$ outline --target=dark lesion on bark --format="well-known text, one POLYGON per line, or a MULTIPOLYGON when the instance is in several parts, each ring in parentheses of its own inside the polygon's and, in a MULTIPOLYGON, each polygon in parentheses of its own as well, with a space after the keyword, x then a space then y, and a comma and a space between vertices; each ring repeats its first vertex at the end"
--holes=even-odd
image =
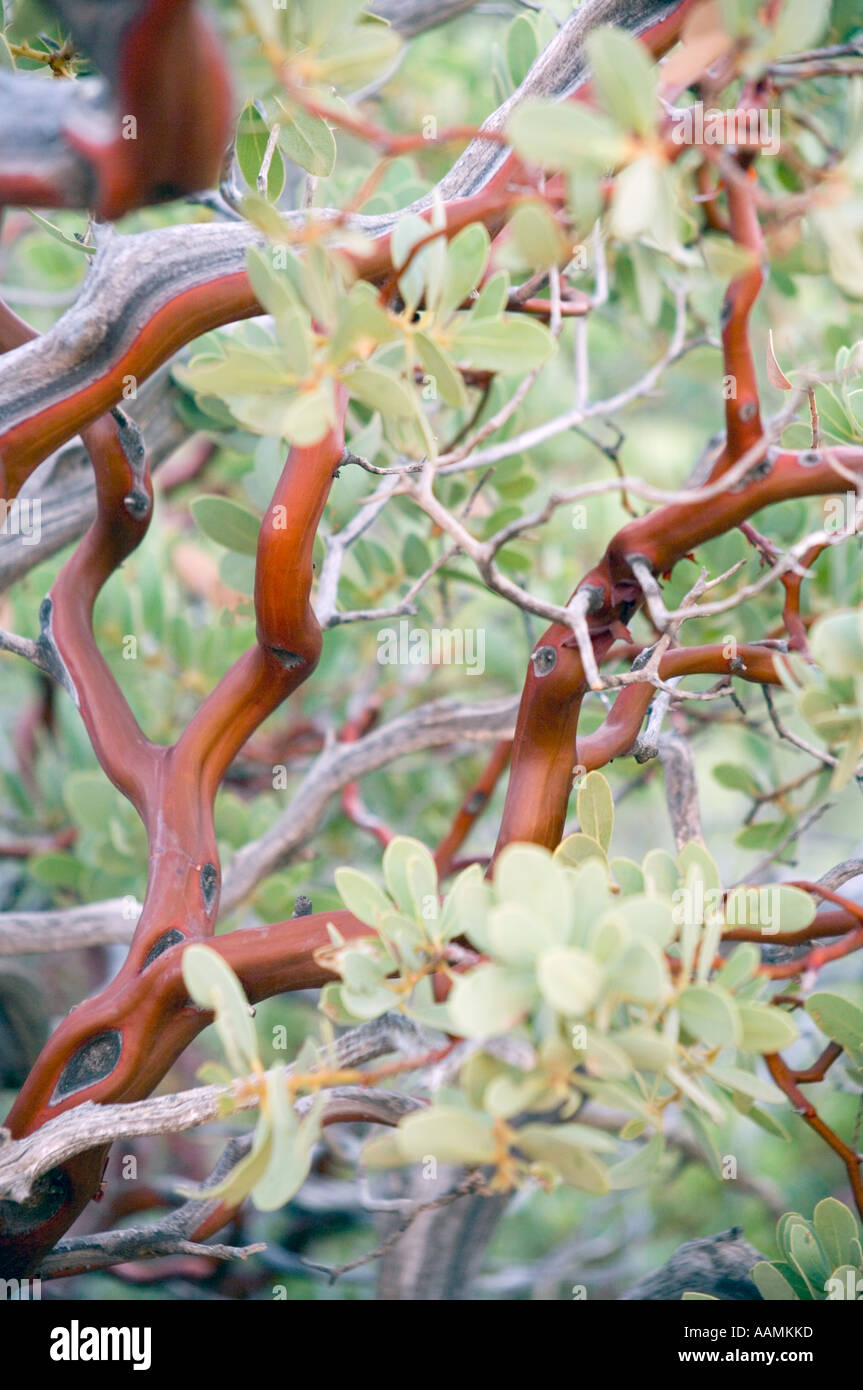
POLYGON ((172 928, 162 934, 154 943, 145 957, 142 968, 145 969, 163 954, 167 950, 186 939, 180 929, 172 928))
POLYGON ((51 1101, 56 1103, 77 1091, 90 1086, 110 1075, 120 1058, 123 1042, 121 1030, 113 1029, 93 1036, 77 1050, 62 1069, 51 1101))

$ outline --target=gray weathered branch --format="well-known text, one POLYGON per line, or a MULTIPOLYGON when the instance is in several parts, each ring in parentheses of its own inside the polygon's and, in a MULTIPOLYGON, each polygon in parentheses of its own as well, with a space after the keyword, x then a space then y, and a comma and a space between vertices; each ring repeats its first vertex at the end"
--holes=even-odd
MULTIPOLYGON (((237 1112, 255 1108, 259 1102, 254 1086, 242 1083, 227 1085, 212 1085, 129 1103, 102 1104, 86 1102, 57 1116, 32 1134, 17 1140, 8 1139, 8 1131, 0 1130, 0 1196, 19 1202, 25 1200, 35 1180, 74 1155, 120 1139, 181 1132, 221 1117, 226 1098, 237 1112)), ((395 1052, 409 1059, 415 1050, 419 1062, 428 1052, 426 1035, 411 1021, 388 1015, 352 1030, 319 1051, 320 1063, 328 1069, 353 1066, 395 1052)), ((327 1100, 321 1122, 327 1124, 327 1110, 341 1119, 371 1120, 391 1125, 420 1102, 397 1092, 354 1086, 332 1087, 320 1092, 327 1100)), ((305 1113, 313 1097, 302 1097, 295 1103, 299 1113, 305 1113)))

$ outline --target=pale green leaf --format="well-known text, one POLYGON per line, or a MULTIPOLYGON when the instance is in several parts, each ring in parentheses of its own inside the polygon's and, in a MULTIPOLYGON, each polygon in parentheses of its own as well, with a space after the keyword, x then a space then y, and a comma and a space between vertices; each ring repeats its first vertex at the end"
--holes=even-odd
POLYGON ((332 131, 323 118, 306 110, 299 104, 289 110, 283 106, 279 142, 282 148, 295 163, 312 175, 318 177, 327 177, 332 173, 336 159, 336 143, 332 131))
POLYGON ((599 842, 605 852, 609 851, 614 825, 614 805, 610 787, 604 776, 598 770, 587 773, 577 795, 577 812, 582 832, 599 842))

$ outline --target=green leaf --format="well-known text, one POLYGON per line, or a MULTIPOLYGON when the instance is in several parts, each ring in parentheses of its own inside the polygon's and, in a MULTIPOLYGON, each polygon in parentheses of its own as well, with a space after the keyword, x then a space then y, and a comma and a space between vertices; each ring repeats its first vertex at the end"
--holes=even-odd
POLYGON ((427 376, 433 379, 438 393, 445 403, 454 408, 461 409, 467 405, 467 395, 461 375, 446 352, 431 337, 420 331, 414 333, 413 339, 421 364, 427 376))
POLYGON ((798 1301, 798 1295, 776 1265, 762 1260, 751 1270, 751 1276, 762 1298, 766 1301, 798 1301))
POLYGON ((769 1112, 750 1102, 747 1097, 744 1113, 747 1119, 755 1123, 768 1134, 785 1142, 790 1142, 791 1137, 787 1129, 769 1112))
POLYGON ((194 942, 183 950, 182 967, 184 982, 192 1000, 202 1008, 215 1011, 215 1025, 230 1065, 238 1075, 247 1075, 253 1068, 258 1058, 258 1045, 249 1005, 241 984, 232 969, 215 949, 194 942))
POLYGON ((554 859, 566 866, 577 867, 589 859, 597 857, 603 864, 607 861, 602 847, 594 837, 577 832, 565 838, 557 847, 554 852, 554 859))
POLYGON ((498 857, 494 871, 494 888, 499 902, 510 902, 519 904, 539 917, 558 924, 555 934, 556 939, 566 939, 571 921, 573 894, 571 880, 545 847, 523 843, 507 845, 498 857))
POLYGON ((514 89, 520 86, 537 57, 539 52, 539 41, 535 24, 528 15, 520 14, 510 23, 505 42, 507 66, 514 89))
POLYGON ((582 1016, 589 1011, 600 995, 604 981, 604 972, 594 957, 575 947, 560 946, 547 949, 539 957, 537 964, 537 981, 545 999, 557 1011, 568 1016, 582 1016))
MULTIPOLYGON (((300 24, 302 39, 311 46, 322 46, 332 39, 340 39, 345 31, 351 32, 365 7, 365 0, 315 0, 314 5, 292 7, 300 13, 290 16, 290 20, 300 24)), ((272 0, 259 0, 267 8, 272 0)))
POLYGON ((181 383, 199 395, 217 397, 226 402, 231 398, 254 393, 254 399, 258 402, 261 395, 282 394, 290 387, 290 379, 282 353, 273 342, 269 348, 251 349, 235 344, 225 344, 222 357, 196 357, 185 367, 180 366, 175 369, 175 376, 181 383))
POLYGON ((619 28, 600 26, 588 34, 585 44, 591 67, 593 84, 601 100, 611 115, 621 127, 646 137, 653 132, 657 112, 655 71, 644 47, 639 41, 619 28))
MULTIPOLYGON (((430 303, 440 321, 445 323, 464 302, 478 284, 486 269, 490 247, 489 233, 482 223, 471 223, 456 235, 447 246, 439 297, 430 303)), ((484 312, 500 312, 505 305, 508 288, 508 277, 502 274, 493 276, 489 283, 493 288, 486 300, 484 312), (493 294, 500 300, 495 309, 491 302, 493 294)), ((482 294, 473 309, 475 314, 482 298, 482 294)))
POLYGON ((506 1032, 520 1022, 536 1001, 536 987, 530 975, 523 971, 497 964, 479 965, 456 979, 448 1000, 453 1030, 463 1037, 493 1036, 506 1032))
POLYGON ((367 925, 375 927, 380 914, 392 912, 392 905, 389 899, 377 885, 365 875, 350 867, 340 867, 335 870, 335 882, 337 890, 346 908, 367 925))
POLYGON ((615 181, 610 220, 612 233, 622 241, 632 241, 640 237, 646 237, 666 251, 673 245, 675 228, 674 209, 674 192, 666 166, 649 153, 640 157, 619 171, 615 181))
POLYGON ((710 1065, 707 1069, 707 1074, 721 1086, 750 1097, 755 1100, 770 1104, 787 1104, 786 1098, 781 1090, 771 1082, 756 1076, 738 1067, 710 1065))
POLYGON ((260 1211, 276 1210, 292 1197, 299 1184, 293 1187, 290 1183, 293 1151, 299 1123, 288 1098, 286 1067, 281 1066, 268 1072, 266 1078, 266 1102, 269 1112, 271 1135, 270 1159, 266 1170, 253 1189, 254 1204, 260 1211))
POLYGON ((827 1265, 817 1237, 807 1223, 802 1223, 791 1226, 789 1234, 790 1258, 793 1265, 799 1272, 810 1289, 813 1297, 817 1297, 817 1293, 823 1290, 831 1272, 827 1265))
POLYGON ((610 861, 609 867, 614 878, 624 896, 639 895, 643 894, 645 890, 645 882, 643 872, 640 866, 632 860, 625 857, 616 857, 610 861))
POLYGON ((518 1147, 538 1157, 550 1140, 557 1151, 560 1143, 575 1149, 607 1154, 617 1153, 619 1147, 616 1139, 594 1126, 571 1121, 562 1125, 537 1123, 527 1124, 518 1131, 518 1147))
MULTIPOLYGON (((237 126, 235 146, 236 159, 244 180, 252 190, 257 190, 257 182, 269 140, 270 130, 256 103, 250 100, 241 111, 237 126)), ((285 182, 285 166, 281 153, 277 146, 273 151, 268 173, 266 195, 270 203, 275 203, 283 190, 285 182)))
POLYGON ((393 371, 379 366, 364 365, 356 367, 341 378, 353 397, 372 409, 380 411, 383 416, 404 419, 416 416, 418 408, 415 395, 403 380, 393 371))
POLYGON ((587 1045, 583 1053, 587 1070, 590 1075, 610 1080, 624 1080, 631 1075, 634 1067, 626 1050, 619 1046, 617 1041, 592 1029, 587 1029, 587 1045))
POLYGON ((54 888, 63 888, 79 891, 86 872, 86 866, 71 853, 47 853, 32 857, 28 862, 29 872, 36 881, 54 888))
POLYGON ((272 1143, 269 1161, 265 1172, 252 1189, 252 1200, 259 1211, 274 1211, 280 1209, 295 1195, 307 1178, 312 1160, 314 1148, 320 1134, 320 1117, 324 1104, 323 1097, 317 1096, 310 1110, 298 1125, 288 1094, 286 1083, 286 1069, 279 1067, 267 1073, 267 1093, 272 1131, 272 1143))
POLYGON ((739 1002, 737 1008, 742 1028, 741 1046, 744 1050, 764 1054, 780 1051, 798 1038, 798 1030, 791 1015, 780 1008, 761 1003, 749 1003, 739 1002))
POLYGON ((417 968, 424 962, 425 954, 421 948, 425 940, 423 931, 414 918, 401 913, 389 912, 381 915, 378 921, 377 929, 381 938, 394 955, 398 956, 401 962, 409 967, 417 968))
POLYGON ((653 940, 632 941, 609 969, 609 988, 615 995, 648 1005, 657 1005, 665 1002, 669 991, 669 977, 663 954, 653 940))
POLYGON ((389 1011, 396 1001, 394 994, 383 986, 376 989, 360 991, 351 989, 344 984, 340 989, 340 1004, 349 1017, 351 1024, 357 1020, 369 1021, 389 1011))
POLYGON ((610 787, 604 776, 598 770, 587 773, 577 795, 577 813, 582 832, 597 840, 605 852, 609 850, 612 836, 614 821, 614 805, 610 787))
POLYGON ((551 357, 555 350, 555 342, 546 328, 535 320, 525 317, 510 316, 495 320, 471 315, 458 319, 452 334, 451 351, 457 361, 477 370, 522 374, 539 367, 551 357))
POLYGON ((82 772, 69 773, 63 784, 63 799, 67 810, 76 824, 104 834, 110 818, 116 814, 120 804, 117 792, 101 772, 82 772))
POLYGON ((651 850, 645 857, 642 864, 646 890, 654 896, 670 897, 678 887, 680 879, 680 873, 674 859, 665 850, 651 850))
POLYGON ((308 111, 299 104, 289 110, 283 106, 279 144, 293 161, 312 176, 327 178, 332 172, 336 161, 336 143, 332 131, 323 118, 308 111))
MULTIPOLYGON (((327 354, 330 361, 337 365, 341 365, 354 355, 367 356, 371 345, 385 344, 401 337, 401 330, 390 318, 373 286, 364 281, 356 281, 345 299, 341 300, 337 307, 336 325, 328 343, 327 354)), ((356 440, 352 440, 356 452, 363 453, 356 440)))
POLYGON ((631 1083, 601 1080, 588 1077, 583 1078, 579 1077, 579 1087, 601 1104, 616 1109, 622 1109, 643 1119, 652 1124, 656 1123, 656 1113, 652 1106, 643 1097, 638 1087, 631 1083))
POLYGON ((400 1123, 398 1131, 399 1146, 408 1160, 420 1161, 433 1155, 439 1162, 468 1164, 493 1163, 496 1153, 496 1143, 491 1126, 491 1117, 453 1106, 436 1105, 425 1110, 409 1116, 400 1123))
POLYGON ((529 100, 520 103, 511 114, 507 126, 513 145, 520 154, 540 168, 565 171, 580 169, 603 172, 615 166, 627 155, 627 140, 623 132, 608 118, 571 101, 558 103, 548 100, 529 100))
POLYGON ((361 1156, 364 1167, 371 1170, 387 1170, 406 1165, 409 1161, 401 1146, 398 1129, 384 1134, 375 1135, 363 1146, 361 1156))
POLYGON ((31 209, 27 207, 25 210, 36 223, 53 238, 65 245, 88 256, 96 255, 96 245, 86 245, 76 237, 68 234, 42 216, 31 209))
MULTIPOLYGON (((802 1225, 808 1228, 809 1224, 798 1212, 787 1212, 778 1220, 776 1231, 777 1243, 786 1260, 790 1260, 791 1253, 790 1236, 795 1225, 802 1225)), ((795 1278, 799 1280, 799 1272, 794 1271, 795 1278)))
POLYGON ((417 578, 429 568, 432 562, 431 552, 423 539, 414 532, 409 532, 406 536, 402 547, 401 562, 407 576, 411 578, 417 578))
POLYGON ((612 1190, 623 1190, 638 1186, 647 1181, 661 1160, 665 1148, 662 1134, 656 1134, 633 1154, 609 1168, 609 1178, 612 1190))
POLYGON ((732 993, 755 976, 761 963, 760 951, 753 943, 743 943, 735 948, 720 969, 715 982, 732 993))
POLYGON ((281 434, 289 443, 299 446, 309 446, 321 440, 332 427, 334 420, 334 400, 331 380, 324 379, 316 388, 300 391, 288 405, 284 407, 281 417, 281 434))
POLYGON ((778 886, 778 904, 774 905, 773 920, 769 925, 772 929, 784 932, 793 932, 800 931, 807 927, 815 920, 817 907, 813 896, 803 890, 784 884, 778 886))
POLYGON ((234 552, 226 551, 221 558, 219 566, 219 577, 226 586, 234 589, 242 595, 251 598, 254 592, 256 564, 254 558, 234 552))
POLYGON ((571 248, 554 216, 544 204, 532 202, 519 205, 508 222, 508 237, 498 257, 498 262, 512 269, 527 267, 533 270, 542 270, 565 262, 571 257, 571 248))
POLYGON ((482 1101, 483 1108, 489 1113, 499 1117, 508 1118, 532 1108, 536 1108, 536 1103, 546 1090, 546 1081, 542 1075, 524 1076, 517 1074, 500 1073, 492 1079, 483 1092, 482 1101))
POLYGON ((741 791, 751 797, 757 797, 761 792, 761 786, 753 775, 744 767, 731 763, 721 763, 714 766, 712 773, 714 780, 722 786, 731 789, 741 791))
POLYGON ((254 556, 257 551, 258 535, 260 528, 260 517, 230 499, 215 495, 202 495, 192 501, 191 510, 196 523, 203 533, 228 549, 245 555, 254 556))
POLYGON ((597 919, 607 912, 613 902, 607 866, 603 858, 593 857, 576 867, 566 870, 574 899, 575 930, 571 938, 574 944, 585 946, 591 944, 597 919))
POLYGON ((831 1270, 847 1264, 859 1269, 861 1265, 860 1231, 857 1220, 848 1207, 832 1196, 819 1201, 814 1210, 813 1219, 815 1230, 831 1270))
POLYGON ((178 1186, 178 1193, 187 1198, 204 1201, 217 1200, 230 1207, 238 1206, 249 1194, 266 1171, 272 1151, 272 1136, 269 1122, 261 1115, 255 1130, 252 1148, 248 1154, 235 1165, 222 1181, 213 1186, 190 1188, 178 1186))
POLYGON ((659 272, 656 258, 650 254, 642 243, 634 243, 630 248, 630 259, 632 264, 639 307, 642 318, 650 328, 655 328, 658 323, 665 295, 665 287, 663 279, 659 272))
POLYGON ((829 614, 813 624, 810 646, 814 658, 828 675, 837 677, 858 676, 863 669, 863 624, 856 609, 847 609, 842 612, 829 614))
POLYGON ((491 895, 490 887, 484 878, 482 869, 475 864, 465 869, 458 875, 446 896, 441 916, 440 931, 446 940, 459 935, 465 935, 481 949, 485 949, 485 921, 491 895))
POLYGON ((406 916, 422 918, 423 895, 437 896, 437 872, 433 857, 425 845, 413 838, 405 836, 396 836, 385 849, 382 864, 387 890, 406 916))
POLYGON ((778 845, 788 830, 788 826, 785 820, 769 820, 750 824, 737 833, 734 840, 735 844, 741 848, 753 850, 760 850, 773 848, 778 845))
POLYGON ((429 305, 435 304, 440 294, 445 271, 447 249, 445 235, 431 236, 436 229, 440 231, 443 224, 438 210, 434 207, 432 221, 414 214, 402 215, 391 236, 391 254, 394 267, 407 266, 397 281, 407 310, 413 311, 425 293, 429 305), (411 255, 414 247, 423 242, 428 243, 415 254, 411 255))
POLYGON ((252 289, 261 306, 275 316, 301 308, 303 303, 300 288, 299 268, 293 253, 284 248, 251 246, 246 250, 246 267, 252 289), (273 259, 277 250, 285 253, 285 267, 277 270, 273 259))
POLYGON ((628 928, 628 934, 636 938, 647 938, 654 944, 663 950, 669 945, 675 934, 675 926, 668 902, 642 893, 635 893, 626 898, 619 896, 615 900, 610 912, 628 928))
POLYGON ((486 935, 489 953, 503 964, 529 967, 533 965, 539 953, 548 946, 560 944, 567 937, 567 923, 561 931, 560 922, 543 917, 518 903, 508 902, 492 907, 489 911, 486 924, 486 935))
POLYGON ((474 320, 485 317, 497 318, 503 311, 508 301, 510 285, 510 280, 508 272, 501 270, 490 276, 486 283, 480 291, 473 308, 472 315, 474 320))
POLYGON ((292 376, 301 381, 310 375, 313 361, 314 343, 311 332, 308 313, 304 308, 296 307, 279 313, 275 318, 275 324, 285 363, 292 376))
POLYGON ((738 1008, 731 996, 719 985, 691 985, 678 995, 677 1004, 680 1015, 680 1020, 687 1032, 709 1047, 740 1047, 743 1033, 738 1008))
POLYGON ((351 91, 366 85, 385 72, 396 60, 401 44, 398 34, 387 25, 374 23, 348 26, 336 41, 331 41, 315 62, 315 76, 323 84, 351 91))
POLYGON ((814 45, 823 33, 830 16, 830 0, 786 0, 778 13, 774 32, 775 56, 781 56, 791 52, 802 52, 814 45))
POLYGON ((709 891, 721 889, 721 877, 716 862, 703 845, 693 841, 684 846, 677 856, 677 861, 681 874, 685 876, 690 867, 694 865, 701 870, 705 889, 709 891))
MULTIPOLYGON (((609 1175, 603 1164, 581 1143, 568 1142, 565 1131, 569 1126, 554 1127, 531 1124, 518 1132, 518 1147, 536 1161, 549 1165, 568 1185, 597 1196, 605 1195, 610 1189, 609 1175)), ((585 1126, 575 1126, 576 1131, 583 1131, 585 1126)))
MULTIPOLYGON (((722 1107, 704 1087, 697 1078, 676 1064, 671 1062, 666 1068, 666 1077, 683 1095, 708 1116, 716 1124, 722 1124, 726 1116, 722 1107)), ((696 1124, 697 1118, 689 1109, 684 1110, 700 1139, 711 1134, 696 1124)))
POLYGON ((624 1050, 638 1070, 662 1072, 675 1055, 672 1043, 660 1033, 649 1027, 636 1026, 613 1035, 615 1043, 624 1050))
POLYGON ((854 1061, 863 1061, 863 1010, 838 994, 827 992, 817 992, 807 999, 805 1005, 806 1011, 825 1035, 843 1047, 854 1061))

